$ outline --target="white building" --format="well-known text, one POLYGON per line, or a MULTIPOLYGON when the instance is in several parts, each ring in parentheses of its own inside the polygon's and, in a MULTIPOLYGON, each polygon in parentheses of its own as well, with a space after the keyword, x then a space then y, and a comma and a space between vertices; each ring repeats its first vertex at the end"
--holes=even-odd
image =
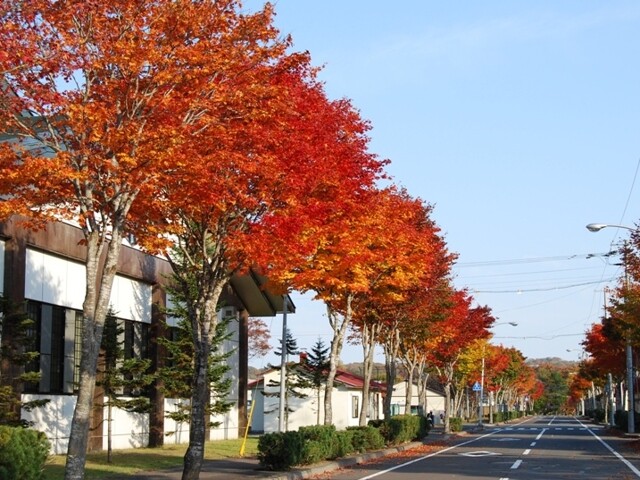
MULTIPOLYGON (((332 422, 338 430, 344 429, 350 426, 358 426, 360 410, 364 404, 367 409, 367 419, 383 419, 382 385, 372 381, 369 397, 364 403, 362 394, 363 378, 351 373, 338 370, 332 394, 332 422)), ((254 401, 251 428, 252 432, 262 432, 266 433, 277 432, 279 428, 279 392, 280 370, 269 370, 261 378, 249 383, 250 396, 254 401)), ((288 407, 286 430, 296 430, 300 427, 320 424, 324 423, 324 388, 320 389, 319 396, 316 390, 309 388, 299 390, 307 396, 303 398, 289 397, 287 401, 288 407)), ((292 368, 300 368, 299 364, 292 364, 292 368)))
MULTIPOLYGON (((436 425, 440 422, 440 414, 444 415, 445 407, 445 399, 444 395, 432 389, 427 388, 426 393, 426 406, 421 405, 421 401, 419 397, 419 393, 418 385, 414 384, 412 388, 411 407, 411 413, 414 414, 420 413, 427 414, 432 411, 436 425)), ((395 383, 391 403, 391 409, 392 415, 401 414, 405 414, 407 381, 395 383)))
MULTIPOLYGON (((40 357, 26 369, 41 372, 39 384, 24 384, 22 400, 49 399, 49 404, 29 412, 22 410, 22 418, 34 423, 35 428, 44 432, 50 440, 53 454, 65 453, 76 399, 75 394, 79 376, 80 336, 85 285, 84 248, 81 243, 82 233, 78 228, 61 222, 51 224, 43 231, 22 230, 15 217, 0 223, 0 293, 18 305, 25 304, 27 312, 35 323, 29 334, 40 357)), ((165 260, 147 255, 131 247, 123 246, 111 298, 112 307, 124 331, 124 347, 127 355, 151 359, 153 370, 163 367, 166 351, 156 338, 170 336, 173 323, 165 324, 162 309, 169 302, 165 287, 171 269, 165 260)), ((247 328, 249 316, 272 316, 282 309, 283 299, 261 288, 262 279, 254 275, 233 278, 224 295, 224 309, 218 315, 232 318, 230 325, 231 337, 222 348, 233 354, 228 358, 232 388, 228 399, 232 404, 231 410, 219 420, 222 425, 209 431, 209 439, 236 438, 246 427, 248 348, 247 328)), ((188 424, 177 424, 164 416, 185 399, 164 398, 159 383, 154 383, 148 391, 153 410, 149 415, 115 411, 112 427, 114 448, 127 448, 175 442, 188 442, 188 424)), ((107 415, 99 386, 94 404, 89 449, 94 450, 106 449, 107 415)), ((2 362, 3 378, 14 378, 18 367, 2 362)), ((3 346, 13 341, 10 325, 4 325, 2 333, 3 346)))

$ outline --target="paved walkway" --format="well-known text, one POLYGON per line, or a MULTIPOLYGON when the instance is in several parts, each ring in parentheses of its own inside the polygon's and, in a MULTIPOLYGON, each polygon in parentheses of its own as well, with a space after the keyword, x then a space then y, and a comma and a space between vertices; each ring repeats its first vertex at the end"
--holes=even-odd
MULTIPOLYGON (((205 461, 200 476, 200 480, 235 480, 257 478, 275 480, 287 480, 304 479, 316 475, 365 462, 377 458, 425 444, 444 440, 450 436, 443 433, 440 429, 436 428, 430 432, 423 442, 416 442, 396 447, 392 447, 382 450, 347 457, 333 461, 324 462, 310 466, 294 468, 287 472, 274 472, 262 470, 256 457, 205 461)), ((140 473, 127 478, 133 480, 180 480, 182 472, 182 467, 166 470, 140 473)))

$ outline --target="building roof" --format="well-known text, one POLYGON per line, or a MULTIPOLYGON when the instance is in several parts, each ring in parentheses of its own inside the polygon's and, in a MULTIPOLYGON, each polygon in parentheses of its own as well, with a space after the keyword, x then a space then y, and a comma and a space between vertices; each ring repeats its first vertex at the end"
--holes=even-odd
MULTIPOLYGON (((362 389, 364 384, 364 378, 358 375, 342 370, 338 369, 336 373, 335 384, 343 385, 348 388, 357 389, 362 389)), ((278 369, 272 368, 262 373, 261 377, 248 381, 248 386, 250 389, 255 388, 259 388, 261 384, 264 384, 264 378, 265 376, 278 371, 278 369)), ((382 390, 385 386, 384 382, 382 382, 375 380, 370 380, 370 389, 375 390, 382 390)), ((292 362, 287 368, 295 368, 300 366, 300 364, 292 362)))

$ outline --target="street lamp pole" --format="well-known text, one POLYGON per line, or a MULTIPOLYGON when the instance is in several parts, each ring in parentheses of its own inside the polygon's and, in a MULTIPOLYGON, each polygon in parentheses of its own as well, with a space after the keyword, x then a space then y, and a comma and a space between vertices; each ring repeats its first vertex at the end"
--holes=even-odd
MULTIPOLYGON (((631 342, 627 335, 626 344, 626 366, 628 405, 628 420, 627 429, 628 433, 635 433, 635 417, 634 394, 633 354, 631 342)), ((609 224, 591 223, 585 226, 590 232, 597 232, 608 227, 625 229, 634 232, 638 229, 632 227, 616 224, 609 224)))
POLYGON ((284 432, 287 430, 286 419, 286 387, 288 354, 286 340, 287 342, 287 324, 288 302, 288 296, 285 292, 283 296, 283 317, 281 357, 280 382, 279 391, 279 403, 278 432, 284 432))
POLYGON ((484 387, 485 367, 484 348, 483 350, 481 375, 480 391, 479 391, 478 414, 478 428, 483 429, 483 401, 484 387))
MULTIPOLYGON (((485 357, 484 346, 483 348, 482 360, 481 377, 480 388, 479 392, 478 413, 478 428, 481 429, 483 428, 483 412, 484 390, 485 368, 485 357)), ((506 322, 494 323, 492 326, 507 324, 514 327, 518 325, 516 322, 510 321, 512 322, 506 322)), ((489 405, 490 413, 492 418, 492 409, 493 407, 490 401, 489 405)))

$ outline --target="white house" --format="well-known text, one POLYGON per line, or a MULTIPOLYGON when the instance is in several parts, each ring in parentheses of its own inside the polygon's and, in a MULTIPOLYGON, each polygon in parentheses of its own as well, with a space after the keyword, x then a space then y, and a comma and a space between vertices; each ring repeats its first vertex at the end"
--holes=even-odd
MULTIPOLYGON (((427 388, 426 393, 426 405, 422 405, 419 396, 418 384, 414 384, 412 388, 411 409, 412 414, 422 413, 426 414, 432 412, 437 425, 440 421, 440 414, 444 414, 445 408, 445 398, 443 394, 438 392, 431 388, 427 388)), ((407 381, 395 383, 391 401, 391 411, 392 415, 401 414, 405 414, 407 381)))
MULTIPOLYGON (((362 393, 363 378, 345 371, 338 370, 334 384, 332 395, 332 422, 338 430, 359 425, 360 410, 364 404, 367 411, 368 419, 383 419, 382 385, 377 382, 372 382, 369 397, 364 403, 362 393)), ((279 392, 280 370, 273 369, 268 371, 260 378, 249 383, 249 394, 253 402, 250 424, 253 432, 277 432, 279 425, 279 392)), ((318 392, 312 388, 300 389, 301 393, 306 394, 305 398, 288 397, 287 401, 288 407, 286 430, 296 430, 300 427, 321 424, 324 420, 324 387, 318 392)), ((300 369, 300 364, 292 364, 291 368, 300 369)))

